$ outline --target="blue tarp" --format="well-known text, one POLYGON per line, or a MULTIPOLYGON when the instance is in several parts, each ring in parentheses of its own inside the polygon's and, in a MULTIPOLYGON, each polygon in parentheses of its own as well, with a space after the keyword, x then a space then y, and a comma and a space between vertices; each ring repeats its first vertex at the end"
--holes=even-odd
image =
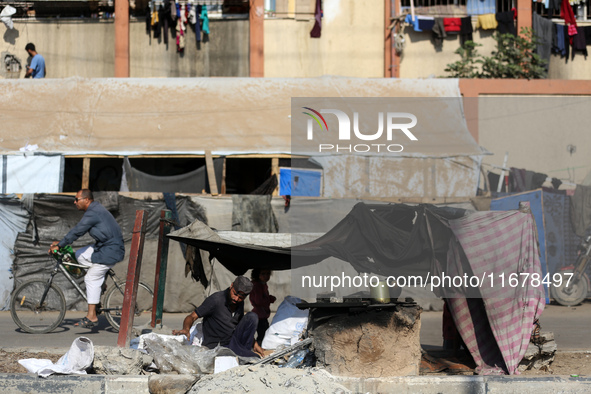
MULTIPOLYGON (((528 201, 535 220, 538 233, 538 237, 540 254, 540 261, 542 268, 542 272, 544 276, 549 272, 547 263, 546 242, 546 237, 544 225, 544 214, 542 202, 542 189, 528 192, 510 195, 492 200, 490 210, 498 210, 502 211, 511 210, 518 210, 520 202, 528 201)), ((548 298, 548 290, 546 284, 544 284, 547 300, 548 298)))
POLYGON ((283 195, 300 196, 317 197, 321 195, 321 188, 322 172, 318 170, 310 170, 291 168, 280 168, 280 189, 279 194, 283 195))
POLYGON ((25 232, 29 219, 29 214, 23 207, 19 199, 12 195, 0 195, 0 233, 2 236, 0 238, 0 310, 7 310, 9 307, 10 295, 13 289, 12 258, 14 245, 18 232, 25 232))

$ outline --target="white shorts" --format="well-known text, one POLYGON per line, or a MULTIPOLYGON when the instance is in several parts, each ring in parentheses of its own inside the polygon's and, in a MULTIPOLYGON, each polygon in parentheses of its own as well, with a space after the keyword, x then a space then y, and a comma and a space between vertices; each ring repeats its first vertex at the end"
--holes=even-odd
POLYGON ((89 246, 81 249, 82 253, 77 255, 77 259, 80 264, 89 267, 84 279, 86 287, 87 303, 97 305, 100 301, 101 291, 101 287, 105 279, 105 275, 111 267, 107 265, 92 263, 91 258, 94 251, 93 246, 89 246))

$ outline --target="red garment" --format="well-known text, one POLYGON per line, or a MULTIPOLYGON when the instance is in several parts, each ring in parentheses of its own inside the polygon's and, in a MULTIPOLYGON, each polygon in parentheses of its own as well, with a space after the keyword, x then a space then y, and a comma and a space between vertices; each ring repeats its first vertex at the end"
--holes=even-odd
POLYGON ((443 18, 444 30, 446 32, 460 32, 461 28, 461 18, 443 18))
POLYGON ((576 19, 573 12, 572 7, 568 1, 563 1, 561 4, 561 12, 560 17, 564 19, 564 20, 567 25, 572 24, 576 26, 576 19))
POLYGON ((253 288, 249 296, 250 297, 250 301, 253 307, 253 312, 255 312, 259 319, 265 319, 269 318, 270 314, 270 304, 275 301, 275 297, 270 295, 269 296, 268 286, 265 282, 259 281, 252 281, 253 285, 253 288))

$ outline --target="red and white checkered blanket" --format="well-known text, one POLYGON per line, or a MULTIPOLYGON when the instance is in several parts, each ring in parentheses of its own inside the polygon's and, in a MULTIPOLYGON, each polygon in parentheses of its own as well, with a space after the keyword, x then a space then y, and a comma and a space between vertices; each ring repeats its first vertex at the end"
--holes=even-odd
POLYGON ((518 373, 517 368, 525 353, 530 339, 533 323, 541 314, 545 305, 545 294, 541 280, 543 280, 536 238, 536 228, 532 215, 517 211, 478 212, 449 222, 457 241, 452 238, 448 255, 448 267, 455 266, 462 257, 458 247, 459 240, 474 276, 490 278, 492 273, 493 282, 479 288, 483 299, 471 298, 454 298, 447 301, 457 327, 477 366, 477 372, 484 374, 518 373), (511 274, 518 279, 518 284, 509 280, 511 274), (532 274, 538 274, 539 281, 534 280, 532 274))

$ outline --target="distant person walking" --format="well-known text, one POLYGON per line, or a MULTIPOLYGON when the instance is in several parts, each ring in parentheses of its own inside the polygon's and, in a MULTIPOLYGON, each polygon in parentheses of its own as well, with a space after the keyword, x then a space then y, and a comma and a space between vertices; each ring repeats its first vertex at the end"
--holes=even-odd
POLYGON ((37 78, 45 78, 46 74, 46 69, 45 60, 42 55, 38 54, 36 51, 35 45, 32 43, 28 43, 25 47, 25 49, 31 58, 30 66, 27 67, 25 78, 30 78, 28 77, 37 78))

